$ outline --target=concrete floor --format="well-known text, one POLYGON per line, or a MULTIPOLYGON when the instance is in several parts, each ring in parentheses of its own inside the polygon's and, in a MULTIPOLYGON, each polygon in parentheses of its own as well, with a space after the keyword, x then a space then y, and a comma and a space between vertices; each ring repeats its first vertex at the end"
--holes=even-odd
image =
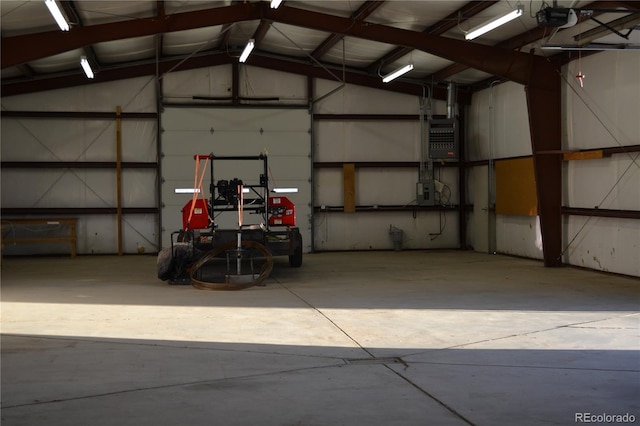
POLYGON ((5 258, 2 263, 2 425, 332 425, 576 425, 576 415, 631 415, 640 424, 640 280, 570 268, 547 269, 536 261, 466 252, 397 252, 325 253, 306 255, 301 269, 292 269, 280 258, 266 286, 233 292, 195 290, 190 286, 170 286, 156 279, 155 256, 54 258, 5 258))

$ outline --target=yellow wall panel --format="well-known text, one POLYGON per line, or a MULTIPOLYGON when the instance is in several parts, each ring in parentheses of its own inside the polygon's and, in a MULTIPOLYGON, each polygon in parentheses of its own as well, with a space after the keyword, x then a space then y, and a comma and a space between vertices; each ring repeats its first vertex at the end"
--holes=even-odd
POLYGON ((496 161, 495 165, 496 183, 496 214, 514 215, 537 216, 537 205, 536 184, 532 157, 496 161))

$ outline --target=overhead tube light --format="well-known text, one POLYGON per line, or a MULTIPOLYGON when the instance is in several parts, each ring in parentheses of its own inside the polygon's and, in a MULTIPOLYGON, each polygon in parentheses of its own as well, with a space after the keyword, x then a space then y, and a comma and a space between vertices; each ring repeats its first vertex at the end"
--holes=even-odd
POLYGON ((88 60, 84 55, 82 58, 81 56, 81 65, 87 77, 87 78, 92 79, 94 78, 94 74, 88 60))
POLYGON ((282 0, 271 0, 270 4, 270 8, 275 9, 277 9, 280 5, 282 2, 282 0))
POLYGON ((398 69, 383 77, 382 82, 387 83, 401 76, 410 71, 414 68, 414 64, 408 64, 398 69))
POLYGON ((250 39, 244 49, 239 59, 239 62, 244 63, 247 59, 255 46, 255 41, 254 39, 250 39))
POLYGON ((64 17, 55 0, 45 0, 45 3, 49 10, 51 14, 54 18, 62 31, 69 31, 70 28, 69 25, 64 17))
POLYGON ((514 10, 504 15, 494 18, 471 30, 465 34, 465 39, 470 40, 474 39, 506 23, 519 17, 523 14, 524 10, 524 5, 518 5, 517 9, 514 10))

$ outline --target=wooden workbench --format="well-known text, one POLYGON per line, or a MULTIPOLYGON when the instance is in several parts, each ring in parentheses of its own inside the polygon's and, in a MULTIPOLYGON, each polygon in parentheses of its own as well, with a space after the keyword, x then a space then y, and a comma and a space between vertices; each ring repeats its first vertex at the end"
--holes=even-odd
POLYGON ((1 220, 2 244, 2 249, 7 244, 63 242, 69 242, 71 250, 71 258, 75 258, 77 250, 77 237, 76 232, 77 218, 8 218, 1 220), (30 230, 33 234, 50 230, 54 225, 67 230, 67 234, 59 236, 48 236, 37 237, 39 236, 26 237, 20 236, 16 237, 15 233, 21 228, 25 228, 30 226, 35 228, 30 230))

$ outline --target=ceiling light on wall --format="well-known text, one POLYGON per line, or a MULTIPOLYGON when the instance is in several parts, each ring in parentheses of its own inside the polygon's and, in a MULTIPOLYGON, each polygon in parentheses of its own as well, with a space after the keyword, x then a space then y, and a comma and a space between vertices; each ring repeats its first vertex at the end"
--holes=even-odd
POLYGON ((271 8, 276 9, 279 7, 282 2, 282 0, 271 0, 270 5, 271 8))
POLYGON ((471 40, 476 38, 510 21, 519 17, 523 14, 524 10, 524 5, 518 5, 516 9, 508 13, 492 19, 486 22, 479 26, 472 29, 465 34, 465 40, 471 40))
POLYGON ((84 55, 82 58, 81 56, 81 65, 86 75, 89 79, 93 79, 94 78, 94 74, 88 60, 84 55))
POLYGON ((255 46, 255 41, 254 39, 250 39, 244 49, 239 59, 239 62, 244 63, 247 59, 255 46))
POLYGON ((51 14, 54 18, 62 31, 69 31, 70 28, 69 25, 64 17, 55 0, 45 0, 45 3, 49 10, 51 14))
POLYGON ((393 80, 410 71, 414 68, 414 64, 408 64, 390 73, 383 77, 382 82, 387 83, 393 80))
POLYGON ((298 193, 298 188, 294 188, 293 187, 289 188, 274 188, 273 187, 272 192, 277 193, 298 193))

